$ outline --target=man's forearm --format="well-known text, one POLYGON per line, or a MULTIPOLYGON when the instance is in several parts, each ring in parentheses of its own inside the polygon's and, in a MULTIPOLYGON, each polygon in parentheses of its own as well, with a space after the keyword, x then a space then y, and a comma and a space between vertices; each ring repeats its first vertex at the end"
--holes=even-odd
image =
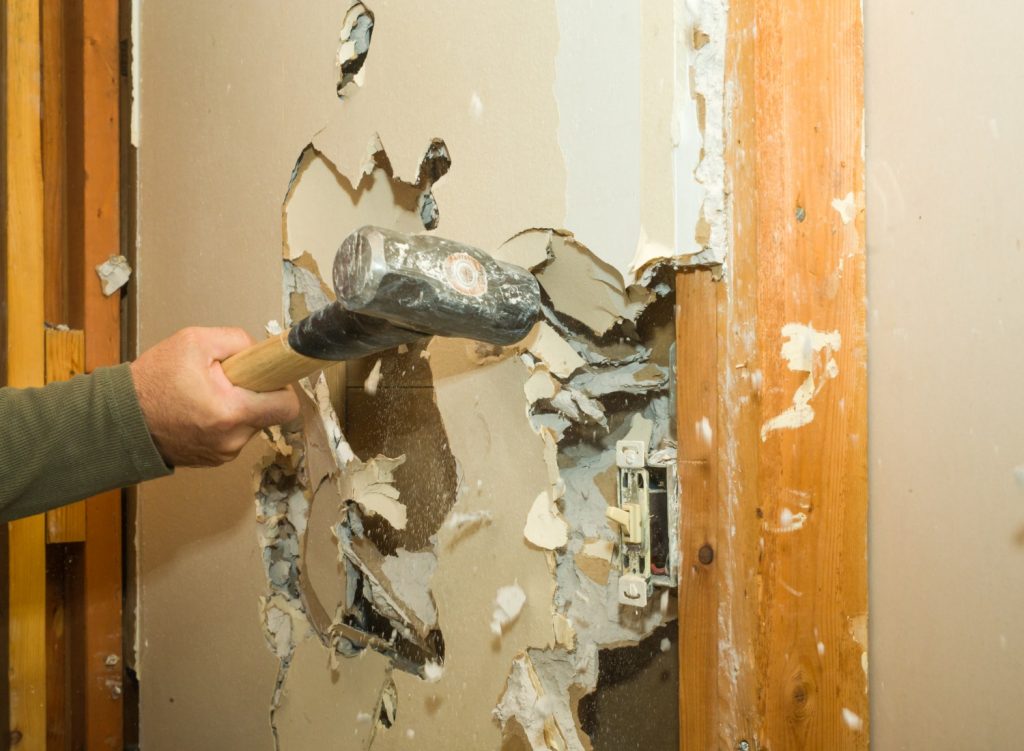
POLYGON ((170 473, 151 438, 137 400, 128 365, 121 365, 36 389, 0 389, 0 521, 31 515, 114 488, 133 484, 170 473))

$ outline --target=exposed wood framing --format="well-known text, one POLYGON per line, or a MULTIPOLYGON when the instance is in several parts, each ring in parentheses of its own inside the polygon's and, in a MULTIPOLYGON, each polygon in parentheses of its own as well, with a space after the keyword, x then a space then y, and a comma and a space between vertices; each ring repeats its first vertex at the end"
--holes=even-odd
MULTIPOLYGON (((68 380, 75 375, 84 372, 84 332, 77 330, 66 330, 46 329, 45 334, 45 383, 68 380)), ((58 543, 81 542, 85 540, 85 502, 79 502, 46 512, 46 535, 48 543, 58 543)))
POLYGON ((716 693, 705 689, 717 680, 717 661, 718 563, 715 559, 718 552, 718 458, 715 451, 715 437, 718 431, 717 337, 706 335, 716 329, 716 291, 709 271, 696 270, 677 274, 677 355, 680 380, 686 382, 678 392, 678 454, 680 483, 685 512, 682 518, 679 607, 681 612, 679 651, 680 670, 681 736, 689 739, 685 748, 712 748, 716 693))
MULTIPOLYGON (((120 184, 119 101, 119 10, 117 0, 91 0, 82 6, 83 42, 82 46, 83 106, 84 227, 83 294, 86 341, 85 363, 87 372, 120 362, 120 296, 103 297, 94 267, 121 250, 119 196, 120 184)), ((121 748, 123 733, 122 581, 121 492, 112 490, 87 501, 85 562, 86 630, 85 656, 87 749, 121 748)))
MULTIPOLYGON (((760 749, 863 749, 868 747, 866 509, 866 369, 862 130, 863 106, 861 5, 855 0, 795 1, 740 0, 730 5, 728 80, 734 93, 727 155, 733 208, 731 256, 722 281, 716 284, 717 310, 706 328, 680 325, 680 455, 684 474, 694 451, 685 447, 694 406, 711 387, 721 394, 712 439, 719 466, 716 510, 707 509, 708 491, 693 478, 684 481, 683 573, 680 592, 683 666, 681 694, 681 748, 760 749), (793 407, 795 394, 810 376, 797 360, 782 355, 786 324, 811 327, 839 346, 807 347, 814 384, 809 406, 787 427, 761 432, 767 422, 793 407), (713 591, 687 567, 704 537, 717 538, 713 591), (706 384, 703 355, 717 338, 717 385, 706 384), (852 218, 831 205, 853 193, 852 218)), ((679 315, 698 315, 683 297, 679 315)), ((799 340, 801 328, 787 329, 799 340)))
MULTIPOLYGON (((42 386, 44 379, 44 301, 43 192, 39 106, 41 94, 40 8, 38 0, 8 0, 6 7, 6 136, 5 149, 7 214, 6 218, 7 384, 18 387, 42 386)), ((46 694, 45 613, 46 571, 44 518, 39 516, 12 522, 9 526, 9 661, 10 727, 12 744, 19 749, 46 749, 46 694)))

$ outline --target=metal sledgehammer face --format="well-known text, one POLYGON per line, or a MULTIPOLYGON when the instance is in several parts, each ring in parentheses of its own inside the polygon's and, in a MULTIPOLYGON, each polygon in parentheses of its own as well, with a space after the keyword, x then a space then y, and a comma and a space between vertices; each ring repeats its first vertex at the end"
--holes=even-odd
POLYGON ((411 236, 375 227, 364 227, 347 237, 336 254, 332 277, 338 301, 322 309, 300 322, 288 334, 288 344, 296 353, 325 360, 353 359, 431 335, 468 338, 501 346, 522 340, 540 316, 540 288, 534 276, 522 268, 495 260, 481 250, 449 240, 431 236, 411 236))

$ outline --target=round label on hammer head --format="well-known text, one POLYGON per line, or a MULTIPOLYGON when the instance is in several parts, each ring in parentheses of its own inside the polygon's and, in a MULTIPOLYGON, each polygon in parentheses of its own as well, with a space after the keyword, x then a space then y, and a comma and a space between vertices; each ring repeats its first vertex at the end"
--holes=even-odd
POLYGON ((465 252, 460 252, 449 255, 444 262, 444 269, 446 278, 450 286, 459 293, 468 296, 479 297, 485 294, 488 288, 487 278, 485 270, 477 259, 465 252))

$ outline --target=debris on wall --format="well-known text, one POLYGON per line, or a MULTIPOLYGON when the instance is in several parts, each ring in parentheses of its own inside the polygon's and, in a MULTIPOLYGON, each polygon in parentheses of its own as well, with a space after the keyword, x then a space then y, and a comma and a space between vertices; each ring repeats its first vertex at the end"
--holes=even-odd
POLYGON ((121 255, 111 255, 106 261, 94 267, 100 280, 103 294, 108 297, 126 284, 130 279, 132 270, 126 258, 121 255))

